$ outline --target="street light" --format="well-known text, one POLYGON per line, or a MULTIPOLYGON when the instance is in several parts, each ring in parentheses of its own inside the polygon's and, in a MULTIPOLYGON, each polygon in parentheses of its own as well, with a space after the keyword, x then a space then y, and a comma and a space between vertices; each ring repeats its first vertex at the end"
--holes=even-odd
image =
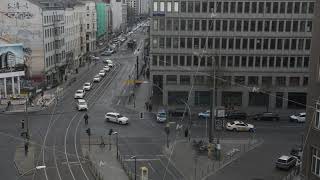
POLYGON ((136 172, 136 156, 133 156, 130 158, 135 160, 135 176, 134 180, 136 180, 137 175, 136 172))
POLYGON ((116 145, 117 151, 116 149, 117 153, 117 159, 118 157, 118 132, 113 132, 112 135, 116 135, 116 145))
POLYGON ((47 167, 44 165, 40 166, 37 166, 27 171, 18 177, 16 180, 20 179, 22 177, 28 173, 35 170, 45 169, 47 167))

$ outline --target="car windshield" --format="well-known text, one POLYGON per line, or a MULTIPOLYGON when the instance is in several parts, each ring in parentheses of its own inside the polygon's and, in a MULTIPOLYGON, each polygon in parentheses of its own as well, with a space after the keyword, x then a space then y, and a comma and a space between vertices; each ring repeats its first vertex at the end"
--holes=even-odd
POLYGON ((77 93, 83 93, 83 91, 82 90, 78 90, 77 93))
POLYGON ((119 114, 117 117, 120 118, 124 117, 123 116, 119 114))
POLYGON ((85 83, 85 86, 90 86, 90 83, 85 83))
POLYGON ((86 102, 79 102, 79 105, 86 105, 86 102))
POLYGON ((166 114, 164 113, 158 113, 158 117, 164 118, 165 116, 166 118, 166 114))
POLYGON ((286 163, 287 161, 282 159, 278 159, 278 162, 282 163, 286 163))

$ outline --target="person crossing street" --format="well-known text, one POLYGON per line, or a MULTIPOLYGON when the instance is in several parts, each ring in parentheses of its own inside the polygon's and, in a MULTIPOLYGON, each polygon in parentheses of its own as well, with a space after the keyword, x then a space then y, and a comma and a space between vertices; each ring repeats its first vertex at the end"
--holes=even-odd
POLYGON ((88 125, 88 120, 89 116, 87 114, 87 113, 84 115, 85 125, 88 125))

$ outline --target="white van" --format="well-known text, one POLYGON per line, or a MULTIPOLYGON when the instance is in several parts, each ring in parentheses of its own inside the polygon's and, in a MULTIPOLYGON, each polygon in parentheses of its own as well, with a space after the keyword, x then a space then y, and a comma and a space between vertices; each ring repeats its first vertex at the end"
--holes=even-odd
POLYGON ((163 109, 162 109, 158 111, 157 116, 157 122, 165 122, 167 119, 167 115, 165 110, 163 109))
POLYGON ((76 106, 78 111, 84 110, 88 110, 88 107, 86 101, 83 99, 78 99, 77 104, 76 106))

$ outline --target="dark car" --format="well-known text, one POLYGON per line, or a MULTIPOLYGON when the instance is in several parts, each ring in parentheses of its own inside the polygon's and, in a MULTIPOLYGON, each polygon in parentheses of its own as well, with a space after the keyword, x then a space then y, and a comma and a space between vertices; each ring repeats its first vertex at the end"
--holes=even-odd
POLYGON ((264 113, 255 115, 254 119, 257 120, 272 121, 279 121, 280 119, 278 114, 270 112, 266 112, 264 113))
POLYGON ((232 111, 227 113, 226 114, 226 118, 230 120, 243 120, 247 119, 247 114, 244 112, 236 111, 232 111))

